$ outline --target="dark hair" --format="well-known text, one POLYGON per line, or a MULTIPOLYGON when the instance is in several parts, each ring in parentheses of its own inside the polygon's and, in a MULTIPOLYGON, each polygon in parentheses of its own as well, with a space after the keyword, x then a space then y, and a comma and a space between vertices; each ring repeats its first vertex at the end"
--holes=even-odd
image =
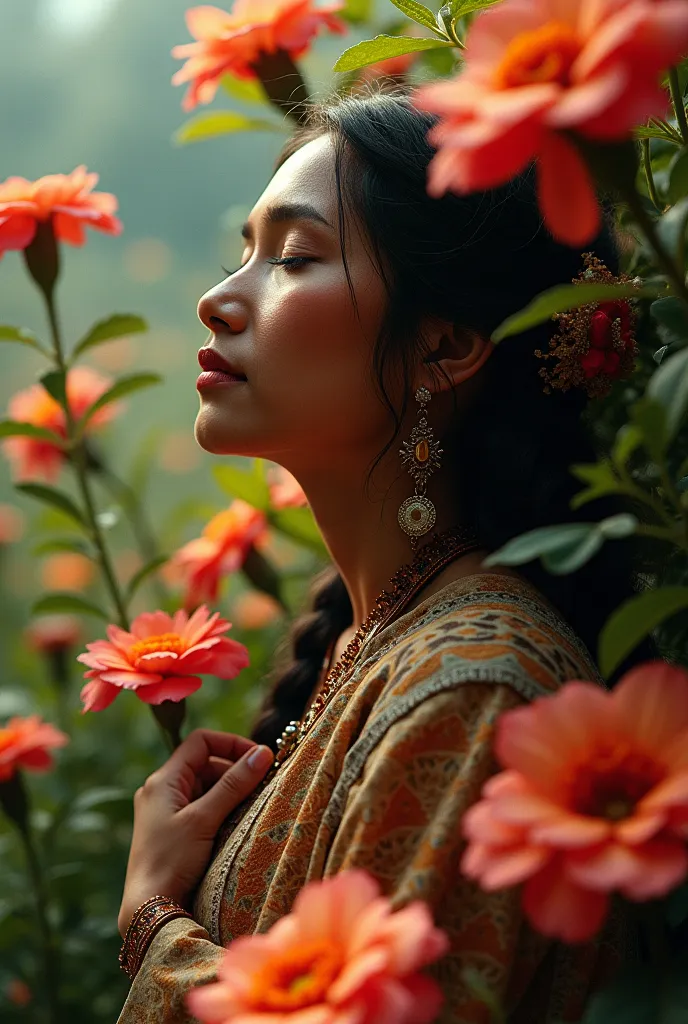
MULTIPOLYGON (((426 172, 434 151, 425 137, 436 119, 417 110, 404 90, 344 97, 314 108, 310 119, 283 148, 277 167, 304 144, 327 133, 334 140, 336 177, 344 265, 355 305, 356 300, 344 252, 345 215, 352 213, 364 222, 389 296, 386 320, 374 349, 374 365, 381 398, 389 409, 394 433, 372 468, 394 443, 411 396, 410 372, 423 346, 421 319, 430 314, 490 336, 497 325, 547 287, 574 279, 583 267, 582 251, 557 243, 544 226, 537 202, 535 170, 533 165, 504 187, 463 196, 429 197, 426 172), (402 368, 407 398, 401 411, 394 408, 384 385, 392 366, 402 368)), ((587 400, 581 390, 545 394, 535 349, 547 350, 553 325, 547 324, 501 342, 483 370, 484 384, 456 435, 456 472, 461 474, 462 522, 473 529, 484 547, 493 551, 515 536, 544 524, 596 519, 619 510, 616 503, 600 502, 573 513, 569 501, 580 488, 569 471, 570 465, 595 461, 596 455, 582 419, 587 400)), ((290 719, 300 718, 316 685, 328 647, 352 622, 352 607, 339 573, 331 566, 315 580, 311 593, 312 611, 295 623, 291 640, 291 662, 279 671, 253 733, 254 740, 272 745, 290 719)), ((552 576, 536 561, 520 567, 520 571, 560 612, 594 653, 601 628, 611 611, 632 592, 630 562, 623 545, 615 541, 573 575, 552 576)), ((585 250, 594 251, 615 274, 620 267, 610 214, 606 211, 603 231, 585 250)))

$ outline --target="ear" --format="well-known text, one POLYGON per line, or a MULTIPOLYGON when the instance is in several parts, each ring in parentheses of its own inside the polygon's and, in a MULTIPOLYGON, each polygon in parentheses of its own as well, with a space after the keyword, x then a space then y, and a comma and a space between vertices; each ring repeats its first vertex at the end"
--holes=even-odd
POLYGON ((484 365, 494 350, 494 343, 473 329, 456 326, 445 321, 426 332, 425 337, 430 347, 423 361, 420 382, 433 392, 446 391, 472 378, 484 365))

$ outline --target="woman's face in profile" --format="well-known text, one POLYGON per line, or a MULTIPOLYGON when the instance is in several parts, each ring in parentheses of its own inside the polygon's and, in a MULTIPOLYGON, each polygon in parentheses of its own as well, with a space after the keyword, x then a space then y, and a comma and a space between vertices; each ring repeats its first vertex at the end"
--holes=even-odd
POLYGON ((368 464, 389 439, 390 417, 374 391, 371 369, 372 349, 381 327, 387 301, 384 286, 368 255, 370 244, 358 223, 346 224, 347 258, 359 309, 360 320, 353 305, 341 253, 333 142, 327 135, 303 146, 280 167, 252 211, 244 231, 246 241, 240 269, 201 297, 197 315, 212 334, 206 343, 247 380, 202 387, 195 431, 197 442, 210 453, 267 457, 296 472, 359 463, 368 464), (293 265, 272 265, 269 258, 300 257, 293 265))

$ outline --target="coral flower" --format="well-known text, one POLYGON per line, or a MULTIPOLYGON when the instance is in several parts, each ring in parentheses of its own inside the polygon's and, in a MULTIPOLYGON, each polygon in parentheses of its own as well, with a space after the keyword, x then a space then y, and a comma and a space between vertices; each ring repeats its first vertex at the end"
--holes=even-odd
POLYGON ((688 672, 652 661, 628 672, 611 694, 590 683, 576 681, 566 684, 557 694, 504 714, 498 724, 496 754, 507 770, 487 781, 482 798, 464 817, 464 831, 470 842, 463 856, 462 870, 489 891, 524 882, 524 910, 537 931, 571 942, 589 940, 599 928, 607 912, 610 893, 615 890, 636 902, 658 897, 675 887, 688 872, 688 672))
POLYGON ((436 197, 450 190, 461 194, 503 185, 537 157, 539 200, 548 227, 557 240, 577 246, 591 240, 599 230, 600 214, 590 174, 574 143, 565 135, 568 131, 593 140, 621 140, 630 136, 632 129, 651 115, 665 116, 669 97, 659 83, 660 72, 681 57, 688 48, 688 3, 678 0, 507 0, 477 17, 467 35, 464 71, 456 78, 421 87, 413 96, 417 107, 440 115, 440 123, 432 129, 428 140, 439 149, 429 170, 429 192, 436 197))
POLYGON ((11 719, 6 726, 0 728, 0 782, 5 782, 11 778, 17 769, 22 768, 34 771, 45 771, 52 767, 52 758, 49 752, 50 748, 60 748, 69 742, 69 737, 50 724, 42 722, 38 715, 25 718, 16 717, 11 719))
POLYGON ((5 545, 16 542, 21 539, 24 531, 25 518, 20 509, 12 505, 4 503, 0 505, 0 545, 5 545))
POLYGON ((233 603, 231 613, 235 623, 240 628, 250 630, 262 629, 274 623, 281 617, 283 610, 275 598, 268 594, 254 590, 245 592, 236 598, 233 603))
POLYGON ((81 638, 81 628, 78 619, 71 615, 56 615, 43 616, 28 625, 24 633, 25 638, 29 646, 37 652, 48 655, 64 651, 76 645, 81 638))
POLYGON ((307 505, 307 498, 301 486, 292 474, 282 467, 274 466, 269 469, 267 475, 270 493, 270 498, 273 508, 279 510, 290 507, 299 507, 307 505))
POLYGON ((277 922, 267 933, 237 939, 229 945, 219 969, 219 982, 194 989, 187 998, 192 1013, 205 1024, 287 1024, 383 1024, 427 1024, 436 1018, 443 999, 437 983, 417 972, 446 952, 450 943, 444 933, 434 927, 427 905, 417 901, 392 914, 389 900, 380 896, 378 884, 364 871, 347 871, 329 879, 308 883, 296 898, 292 912, 277 922))
POLYGON ((185 64, 173 77, 173 84, 192 82, 183 102, 183 110, 191 110, 200 103, 210 103, 214 97, 221 77, 228 73, 244 79, 255 79, 258 75, 253 67, 263 53, 273 54, 280 50, 287 52, 294 61, 307 51, 312 39, 322 27, 340 35, 347 31, 346 24, 334 14, 345 6, 342 0, 334 0, 318 6, 313 0, 236 0, 231 14, 213 6, 198 6, 186 11, 186 21, 189 32, 198 42, 176 46, 171 53, 176 58, 189 58, 185 64))
MULTIPOLYGON (((17 436, 3 439, 4 452, 14 465, 16 481, 41 479, 52 483, 58 475, 65 458, 64 454, 60 447, 45 440, 28 437, 17 436)), ((67 436, 65 416, 62 407, 39 383, 14 394, 8 405, 8 417, 13 420, 51 430, 63 439, 67 436)), ((77 366, 67 372, 67 397, 74 418, 78 420, 95 401, 110 388, 113 380, 86 366, 77 366)), ((89 421, 86 429, 88 433, 103 426, 112 420, 122 409, 122 403, 112 402, 99 409, 89 421)))
POLYGON ((212 518, 202 531, 202 536, 187 543, 171 558, 171 567, 175 575, 186 583, 185 607, 190 608, 203 601, 216 602, 221 579, 241 568, 251 547, 265 538, 267 534, 267 520, 263 513, 240 499, 236 499, 229 507, 212 518))
POLYGON ((232 679, 249 664, 248 651, 242 644, 223 636, 232 625, 216 613, 210 616, 206 606, 200 606, 190 618, 184 610, 177 610, 173 617, 162 611, 141 614, 132 622, 130 633, 112 624, 107 627, 108 641, 100 640, 87 644, 87 651, 76 658, 91 669, 83 678, 90 680, 82 689, 83 711, 99 711, 110 705, 121 689, 134 690, 141 700, 149 704, 159 704, 166 700, 179 701, 199 689, 202 683, 198 673, 211 674, 224 679, 232 679))
POLYGON ((0 184, 0 259, 6 250, 25 249, 33 241, 39 221, 46 221, 52 216, 55 235, 58 240, 77 246, 84 245, 86 225, 112 235, 118 235, 122 230, 122 223, 114 216, 118 203, 113 194, 92 191, 98 181, 98 174, 88 172, 83 164, 69 174, 48 175, 31 182, 21 177, 10 177, 0 184))

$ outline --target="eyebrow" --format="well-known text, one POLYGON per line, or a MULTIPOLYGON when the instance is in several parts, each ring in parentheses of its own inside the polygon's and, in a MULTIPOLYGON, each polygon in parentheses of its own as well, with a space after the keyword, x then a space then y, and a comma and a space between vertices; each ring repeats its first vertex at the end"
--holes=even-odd
MULTIPOLYGON (((332 230, 334 229, 321 213, 311 204, 303 202, 283 203, 268 207, 264 218, 268 224, 277 224, 297 220, 311 220, 325 225, 332 230)), ((253 240, 253 230, 248 220, 243 226, 241 230, 242 237, 248 240, 253 240)))

